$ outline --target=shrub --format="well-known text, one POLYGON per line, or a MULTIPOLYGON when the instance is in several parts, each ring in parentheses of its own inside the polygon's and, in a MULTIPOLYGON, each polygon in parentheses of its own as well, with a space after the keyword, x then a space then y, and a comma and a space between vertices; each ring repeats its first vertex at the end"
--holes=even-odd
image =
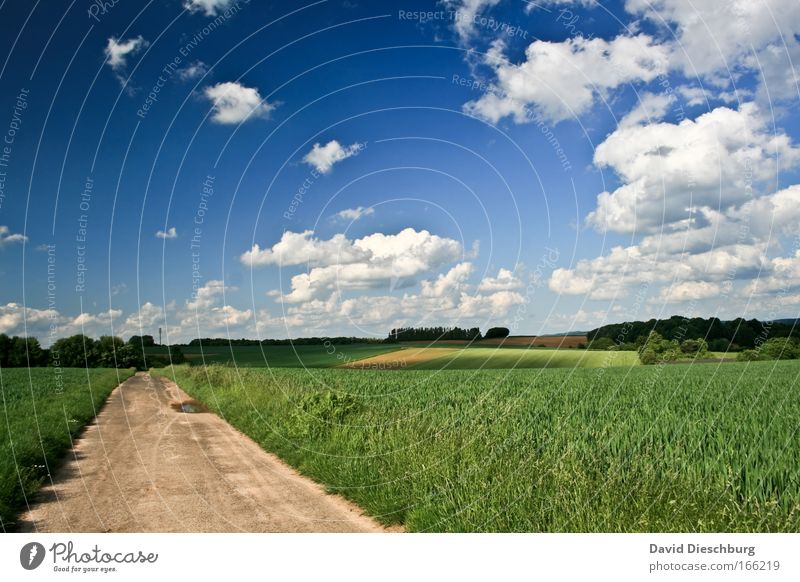
POLYGON ((776 360, 779 359, 796 359, 800 358, 800 345, 796 339, 792 338, 781 337, 779 338, 773 338, 768 340, 761 345, 760 351, 764 359, 776 360))
POLYGON ((740 351, 737 355, 737 361, 757 361, 763 359, 759 351, 750 349, 740 351))

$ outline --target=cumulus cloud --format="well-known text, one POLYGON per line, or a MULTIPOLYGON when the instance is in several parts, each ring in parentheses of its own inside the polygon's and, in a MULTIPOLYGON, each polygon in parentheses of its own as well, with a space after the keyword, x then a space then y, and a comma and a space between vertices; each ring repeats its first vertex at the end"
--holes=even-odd
POLYGON ((195 61, 177 70, 177 73, 180 80, 185 81, 189 81, 197 79, 205 75, 208 71, 207 65, 201 61, 195 61))
MULTIPOLYGON (((382 333, 388 327, 445 324, 452 325, 480 325, 487 320, 507 316, 513 308, 523 304, 525 300, 521 294, 511 291, 477 292, 478 286, 469 284, 468 279, 474 271, 474 266, 467 261, 455 265, 445 272, 422 281, 419 292, 406 291, 402 294, 386 295, 364 295, 345 299, 338 290, 326 298, 317 298, 295 304, 290 304, 278 321, 289 329, 295 328, 322 331, 348 323, 364 328, 375 327, 382 333)), ((260 313, 259 318, 274 324, 275 319, 265 313, 260 313)))
POLYGON ((148 46, 148 42, 140 35, 140 36, 123 41, 121 41, 113 37, 109 38, 105 49, 106 61, 109 66, 116 72, 121 72, 126 68, 128 57, 137 53, 142 49, 148 46))
POLYGON ((743 105, 737 110, 721 107, 692 120, 684 120, 679 123, 660 123, 619 127, 595 150, 594 165, 612 168, 620 177, 622 185, 614 191, 598 194, 596 209, 587 216, 587 223, 599 230, 626 233, 659 231, 663 229, 684 228, 698 217, 697 209, 704 207, 726 209, 746 201, 754 195, 754 189, 767 183, 775 176, 778 168, 795 168, 800 160, 800 151, 784 133, 774 132, 756 106, 752 103, 743 105))
POLYGON ((234 0, 184 0, 184 8, 192 12, 202 12, 207 16, 214 16, 225 11, 227 9, 234 3, 234 0))
POLYGON ((156 237, 163 239, 176 239, 178 235, 177 234, 176 227, 171 227, 164 231, 160 230, 156 232, 156 237))
POLYGON ((795 34, 800 33, 800 5, 794 0, 761 0, 757 2, 750 0, 626 0, 625 9, 633 15, 646 18, 659 25, 670 27, 676 36, 671 58, 673 66, 683 71, 687 76, 704 75, 715 75, 723 71, 726 77, 740 65, 750 58, 754 51, 759 54, 760 61, 764 52, 775 46, 792 49, 796 46, 795 34))
POLYGON ((672 95, 662 94, 644 93, 635 107, 621 119, 618 127, 629 127, 637 125, 648 124, 663 119, 667 113, 670 107, 674 102, 676 98, 672 95))
POLYGON ((16 233, 11 233, 9 227, 0 224, 0 248, 10 244, 17 243, 26 242, 28 239, 28 237, 24 235, 16 233))
POLYGON ((479 291, 506 291, 519 288, 523 286, 522 280, 517 277, 514 272, 508 269, 500 268, 496 277, 486 277, 482 279, 478 288, 479 291))
POLYGON ((461 42, 465 43, 471 39, 475 32, 475 19, 488 8, 498 5, 501 0, 446 0, 445 3, 448 9, 454 12, 454 28, 461 42))
POLYGON ((592 107, 597 96, 605 97, 608 92, 627 83, 651 81, 668 69, 668 49, 644 33, 634 36, 619 36, 609 41, 598 38, 590 39, 579 36, 561 42, 535 41, 527 47, 524 61, 519 64, 511 63, 503 57, 498 45, 491 51, 486 63, 495 69, 496 81, 493 89, 478 99, 464 104, 465 111, 494 123, 509 115, 521 124, 532 119, 529 109, 549 121, 558 122, 585 113, 592 107))
POLYGON ((205 97, 212 102, 212 121, 221 124, 238 124, 250 119, 265 118, 275 109, 275 105, 263 100, 257 89, 248 87, 236 82, 223 82, 205 88, 204 93, 205 97))
POLYGON ((332 140, 323 146, 319 143, 315 143, 310 151, 304 156, 303 161, 314 168, 319 172, 323 174, 329 173, 334 165, 348 158, 358 154, 364 146, 360 143, 355 143, 348 146, 343 146, 336 140, 332 140))
POLYGON ((334 218, 347 221, 355 221, 365 216, 369 216, 374 214, 374 208, 371 207, 367 208, 360 206, 355 208, 345 209, 335 214, 334 218))
POLYGON ((721 293, 722 289, 719 284, 702 281, 686 281, 662 288, 658 296, 654 300, 655 303, 677 303, 707 299, 717 296, 721 293))
POLYGON ((293 276, 291 280, 291 292, 280 297, 283 302, 301 302, 329 295, 335 289, 354 289, 399 288, 413 284, 418 276, 432 271, 463 256, 464 252, 459 242, 432 234, 425 230, 419 231, 407 228, 394 235, 377 233, 353 240, 346 239, 343 235, 337 235, 328 241, 314 240, 309 232, 301 234, 302 240, 285 235, 273 248, 257 252, 253 249, 241 257, 246 264, 277 264, 300 264, 306 262, 311 266, 308 272, 293 276), (292 254, 288 252, 290 248, 299 248, 299 252, 292 254), (284 244, 288 241, 298 246, 284 244))

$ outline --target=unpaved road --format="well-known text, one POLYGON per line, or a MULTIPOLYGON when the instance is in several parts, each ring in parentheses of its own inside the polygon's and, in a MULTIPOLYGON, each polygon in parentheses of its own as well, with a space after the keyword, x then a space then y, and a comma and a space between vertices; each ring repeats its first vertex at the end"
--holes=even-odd
POLYGON ((41 490, 32 509, 21 516, 22 531, 61 532, 378 532, 386 530, 343 498, 327 494, 321 486, 302 476, 213 413, 185 413, 175 409, 192 400, 171 381, 140 373, 115 388, 95 422, 88 426, 51 483, 41 490))

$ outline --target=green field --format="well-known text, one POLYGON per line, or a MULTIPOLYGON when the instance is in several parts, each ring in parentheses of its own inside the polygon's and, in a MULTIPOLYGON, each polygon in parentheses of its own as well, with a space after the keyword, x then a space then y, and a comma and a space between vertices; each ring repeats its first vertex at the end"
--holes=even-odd
MULTIPOLYGON (((521 348, 513 347, 467 347, 448 355, 435 358, 428 361, 411 365, 411 369, 501 369, 524 368, 597 368, 613 366, 629 366, 638 365, 638 354, 634 352, 612 351, 594 351, 574 349, 521 348)), ((397 357, 403 357, 400 352, 397 357)))
POLYGON ((27 501, 46 479, 50 470, 55 468, 72 442, 72 438, 95 416, 98 409, 117 384, 132 375, 133 370, 93 369, 63 369, 59 379, 54 368, 18 368, 0 370, 1 417, 0 424, 0 526, 3 532, 13 528, 13 520, 17 510, 24 507, 27 501))
POLYGON ((800 532, 800 395, 796 389, 800 362, 771 362, 572 369, 450 371, 276 370, 182 367, 162 371, 263 446, 332 490, 351 499, 385 523, 402 524, 410 531, 750 531, 800 532))
MULTIPOLYGON (((348 344, 340 345, 256 346, 211 346, 202 348, 198 346, 180 347, 190 365, 215 364, 228 364, 240 367, 321 368, 335 366, 360 359, 377 355, 398 349, 398 345, 370 344, 348 344)), ((165 347, 146 348, 145 353, 149 355, 166 355, 167 351, 165 347)))

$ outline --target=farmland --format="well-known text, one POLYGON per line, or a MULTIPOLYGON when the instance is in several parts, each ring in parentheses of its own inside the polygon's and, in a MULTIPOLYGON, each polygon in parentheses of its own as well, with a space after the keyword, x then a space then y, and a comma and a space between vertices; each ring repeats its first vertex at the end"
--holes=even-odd
POLYGON ((386 368, 404 368, 426 370, 433 370, 539 368, 597 368, 615 366, 632 366, 638 364, 638 357, 636 352, 575 350, 571 349, 538 349, 489 347, 435 348, 410 348, 360 360, 348 365, 347 367, 369 369, 383 369, 382 363, 394 363, 386 368))
POLYGON ((73 437, 92 419, 109 394, 118 383, 132 375, 131 370, 89 369, 63 369, 59 377, 52 368, 0 369, 0 392, 2 396, 2 420, 0 424, 0 530, 7 531, 12 525, 16 510, 20 509, 48 476, 50 468, 56 466, 72 442, 73 437))
MULTIPOLYGON (((322 345, 211 346, 203 348, 199 346, 180 347, 190 365, 215 364, 230 364, 239 367, 281 367, 300 368, 305 367, 318 368, 335 366, 396 350, 399 346, 390 344, 362 344, 322 345)), ((153 347, 145 349, 146 355, 167 356, 167 348, 153 347)))
POLYGON ((254 440, 333 491, 350 498, 386 524, 401 524, 410 531, 793 531, 800 529, 800 395, 794 390, 800 371, 798 361, 689 365, 617 367, 586 369, 356 371, 343 369, 270 370, 180 366, 160 372, 174 377, 183 389, 212 408, 254 440))

